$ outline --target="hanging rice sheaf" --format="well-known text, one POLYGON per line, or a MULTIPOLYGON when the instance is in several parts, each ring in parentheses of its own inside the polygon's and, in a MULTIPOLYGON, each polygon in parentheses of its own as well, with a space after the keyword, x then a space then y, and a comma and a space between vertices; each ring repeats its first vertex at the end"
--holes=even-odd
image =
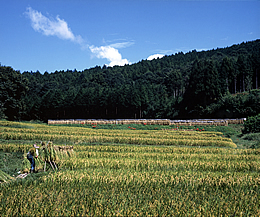
MULTIPOLYGON (((63 164, 65 160, 73 155, 73 146, 54 146, 52 142, 51 141, 47 142, 47 145, 43 140, 40 145, 38 158, 34 158, 35 160, 36 167, 36 171, 46 171, 47 164, 48 165, 54 170, 56 170, 63 165, 63 164)), ((27 153, 25 150, 24 155, 24 157, 22 171, 24 173, 28 173, 30 170, 30 163, 27 158, 27 153)))

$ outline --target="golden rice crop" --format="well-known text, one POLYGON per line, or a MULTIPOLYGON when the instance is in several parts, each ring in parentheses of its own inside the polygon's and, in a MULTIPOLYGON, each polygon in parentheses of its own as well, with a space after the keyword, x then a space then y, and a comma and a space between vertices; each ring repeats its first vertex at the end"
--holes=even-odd
POLYGON ((123 216, 131 216, 135 215, 146 216, 173 216, 177 215, 184 216, 219 216, 224 213, 228 216, 234 215, 259 216, 260 212, 259 196, 260 192, 260 156, 257 150, 229 149, 217 148, 202 148, 194 147, 190 148, 166 146, 137 146, 115 145, 74 145, 75 155, 69 159, 62 165, 64 169, 55 173, 51 173, 34 180, 30 179, 17 182, 12 182, 1 187, 0 196, 0 214, 4 216, 25 215, 37 215, 58 216, 69 215, 110 216, 114 215, 123 216))
POLYGON ((174 131, 170 132, 164 131, 149 131, 139 130, 135 131, 127 130, 107 130, 103 129, 98 130, 75 128, 62 127, 62 131, 56 127, 46 127, 50 129, 30 129, 8 128, 0 129, 0 138, 7 140, 40 140, 38 141, 47 140, 53 141, 72 142, 86 142, 91 143, 100 142, 133 144, 152 145, 171 145, 208 146, 212 146, 237 147, 231 140, 232 139, 220 137, 221 133, 205 132, 200 132, 174 131))
MULTIPOLYGON (((35 141, 50 141, 62 143, 73 142, 74 154, 69 157, 54 159, 58 161, 60 170, 56 172, 50 172, 30 175, 23 180, 11 181, 0 185, 0 216, 34 215, 39 216, 113 216, 222 216, 260 216, 260 149, 254 149, 216 148, 215 146, 235 147, 231 139, 223 138, 221 133, 210 132, 182 131, 97 130, 82 128, 61 127, 42 125, 36 125, 1 122, 0 133, 0 150, 11 152, 20 151, 26 153, 35 141), (189 147, 177 147, 181 145, 188 145, 189 147), (28 128, 20 128, 24 125, 28 128), (130 145, 121 145, 121 143, 130 145)), ((35 165, 39 168, 42 164, 39 157, 35 165)), ((25 159, 28 167, 29 160, 25 159)))

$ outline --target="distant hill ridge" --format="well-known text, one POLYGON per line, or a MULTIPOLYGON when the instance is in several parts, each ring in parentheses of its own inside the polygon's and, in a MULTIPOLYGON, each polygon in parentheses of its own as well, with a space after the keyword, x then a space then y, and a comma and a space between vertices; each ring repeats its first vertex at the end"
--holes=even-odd
POLYGON ((259 113, 259 98, 260 62, 260 39, 254 41, 246 42, 228 47, 198 52, 194 50, 185 54, 181 52, 158 59, 141 61, 131 65, 108 67, 104 65, 103 67, 98 66, 81 71, 73 70, 39 73, 41 72, 25 72, 21 73, 5 66, 0 66, 0 79, 1 83, 0 90, 0 117, 12 120, 29 120, 34 119, 47 121, 49 119, 121 119, 163 118, 174 119, 203 118, 241 118, 259 113), (247 91, 248 95, 230 95, 247 91))

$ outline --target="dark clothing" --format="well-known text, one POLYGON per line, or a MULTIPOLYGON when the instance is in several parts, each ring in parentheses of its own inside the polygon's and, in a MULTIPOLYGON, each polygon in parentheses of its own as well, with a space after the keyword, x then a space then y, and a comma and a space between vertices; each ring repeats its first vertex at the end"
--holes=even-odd
POLYGON ((31 154, 27 154, 27 159, 30 161, 31 165, 31 170, 32 172, 35 171, 35 161, 32 154, 30 153, 31 154))

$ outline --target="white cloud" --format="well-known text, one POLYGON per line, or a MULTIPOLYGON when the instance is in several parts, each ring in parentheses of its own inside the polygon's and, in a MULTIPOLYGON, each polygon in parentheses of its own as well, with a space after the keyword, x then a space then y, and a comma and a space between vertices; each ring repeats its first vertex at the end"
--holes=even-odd
POLYGON ((108 46, 119 49, 120 48, 125 48, 130 46, 134 44, 134 42, 132 41, 128 41, 130 42, 122 42, 111 44, 108 46))
POLYGON ((83 41, 81 37, 82 36, 75 36, 72 32, 65 20, 59 18, 59 16, 56 16, 56 20, 52 20, 43 15, 39 12, 35 10, 30 7, 28 7, 26 12, 24 13, 27 14, 31 21, 31 24, 34 30, 42 33, 47 36, 56 36, 62 39, 70 40, 77 43, 81 44, 83 41))
POLYGON ((68 26, 67 22, 57 16, 56 15, 56 19, 51 19, 41 14, 42 13, 35 10, 30 7, 28 7, 25 13, 30 19, 32 27, 35 31, 39 32, 47 36, 56 36, 62 39, 70 40, 79 44, 80 44, 83 49, 89 48, 92 53, 98 58, 104 58, 110 61, 109 66, 113 66, 117 65, 122 66, 130 62, 126 59, 122 59, 122 57, 118 50, 120 48, 124 48, 130 46, 135 43, 132 41, 115 43, 110 45, 97 47, 93 45, 91 46, 85 44, 81 36, 75 36, 71 30, 68 26))
POLYGON ((122 59, 122 57, 118 50, 111 46, 104 46, 96 47, 92 45, 92 46, 89 47, 92 53, 98 58, 105 58, 109 60, 110 61, 109 66, 113 67, 113 66, 117 65, 122 66, 129 63, 127 59, 122 59))
POLYGON ((161 58, 165 55, 161 54, 153 54, 155 55, 150 55, 147 59, 147 60, 151 60, 159 58, 161 58))

